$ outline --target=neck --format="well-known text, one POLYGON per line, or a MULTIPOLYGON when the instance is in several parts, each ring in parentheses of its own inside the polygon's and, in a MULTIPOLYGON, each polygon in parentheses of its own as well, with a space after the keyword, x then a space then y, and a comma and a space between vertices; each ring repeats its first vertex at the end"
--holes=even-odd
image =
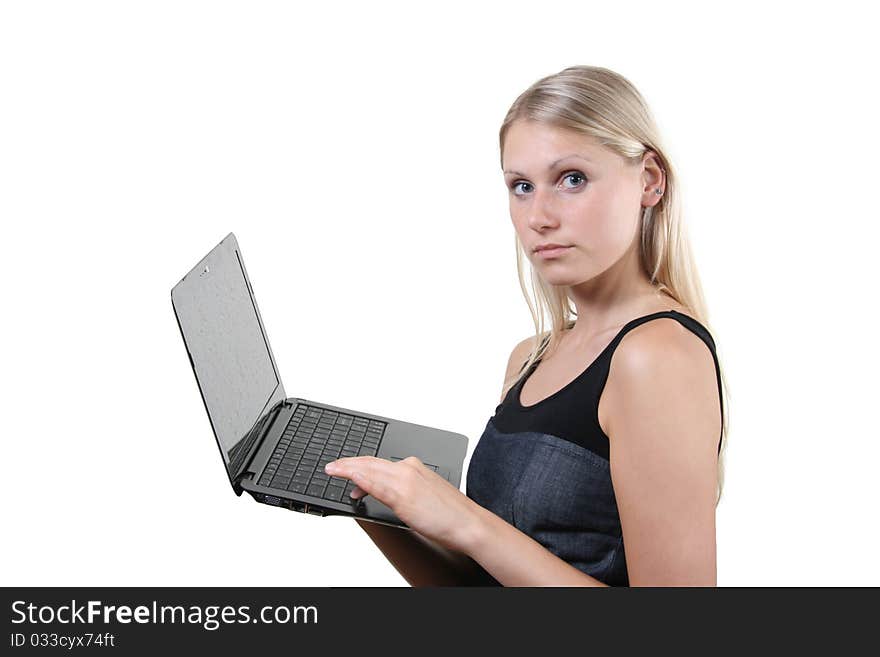
POLYGON ((577 320, 574 327, 569 331, 570 336, 578 341, 591 339, 599 334, 620 326, 638 316, 674 305, 674 299, 664 292, 659 292, 640 268, 637 247, 635 242, 621 259, 606 271, 592 279, 569 288, 577 313, 577 320))

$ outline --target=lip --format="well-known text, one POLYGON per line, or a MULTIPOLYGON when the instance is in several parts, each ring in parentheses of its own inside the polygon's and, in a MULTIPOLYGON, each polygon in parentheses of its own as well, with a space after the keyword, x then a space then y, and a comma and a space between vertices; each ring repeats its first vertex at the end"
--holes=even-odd
POLYGON ((572 248, 571 246, 559 246, 557 247, 540 249, 535 252, 537 256, 544 258, 553 258, 558 257, 565 254, 568 250, 572 248))

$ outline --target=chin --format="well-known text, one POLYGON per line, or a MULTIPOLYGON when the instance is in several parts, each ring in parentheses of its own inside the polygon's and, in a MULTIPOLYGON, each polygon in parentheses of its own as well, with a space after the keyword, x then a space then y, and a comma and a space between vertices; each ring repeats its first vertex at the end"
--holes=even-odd
POLYGON ((569 273, 561 272, 539 272, 540 277, 547 284, 555 286, 571 286, 583 281, 582 277, 574 276, 569 273))
POLYGON ((572 267, 560 267, 552 266, 548 267, 534 266, 535 270, 543 281, 549 285, 558 286, 576 286, 584 282, 591 280, 596 276, 596 272, 589 272, 579 271, 572 267))

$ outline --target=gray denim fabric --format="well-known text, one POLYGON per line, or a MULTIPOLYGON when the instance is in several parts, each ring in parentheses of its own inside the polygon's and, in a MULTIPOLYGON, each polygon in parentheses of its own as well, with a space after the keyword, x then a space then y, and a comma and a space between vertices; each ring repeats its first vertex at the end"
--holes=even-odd
POLYGON ((628 579, 620 521, 611 479, 609 462, 603 457, 581 446, 556 436, 535 432, 501 433, 490 419, 471 457, 466 480, 466 495, 537 541, 554 554, 578 569, 611 586, 628 586, 628 579))

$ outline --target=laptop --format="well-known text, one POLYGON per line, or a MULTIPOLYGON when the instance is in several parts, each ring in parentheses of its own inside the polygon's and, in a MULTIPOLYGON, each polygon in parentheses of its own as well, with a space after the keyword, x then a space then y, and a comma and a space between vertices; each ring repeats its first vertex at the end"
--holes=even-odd
MULTIPOLYGON (((345 515, 396 527, 409 528, 391 509, 369 494, 356 501, 348 496, 355 486, 350 480, 324 474, 324 464, 342 457, 368 455, 393 461, 412 456, 459 488, 468 439, 461 434, 305 399, 286 396, 236 237, 232 232, 192 268, 171 291, 172 304, 185 346, 233 492, 240 496, 244 490, 258 502, 319 516, 345 515)), ((339 363, 339 376, 360 377, 369 386, 369 371, 339 363)))

